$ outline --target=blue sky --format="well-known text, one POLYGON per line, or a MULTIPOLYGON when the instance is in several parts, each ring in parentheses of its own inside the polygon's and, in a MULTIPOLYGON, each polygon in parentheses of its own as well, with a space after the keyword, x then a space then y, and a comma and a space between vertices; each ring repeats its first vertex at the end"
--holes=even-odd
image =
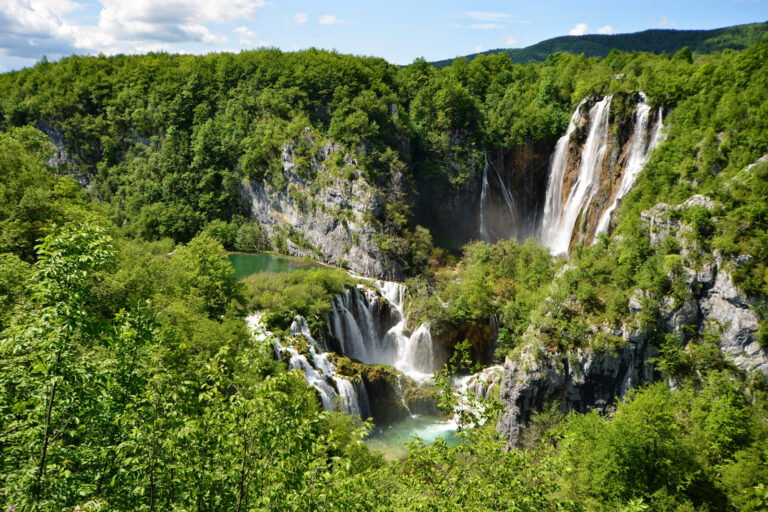
POLYGON ((510 1, 477 0, 472 2, 453 0, 436 1, 410 0, 370 1, 224 0, 0 0, 0 72, 35 64, 44 54, 51 60, 74 53, 85 54, 143 53, 154 50, 194 53, 234 51, 272 45, 288 51, 311 47, 333 49, 347 53, 381 56, 396 64, 408 64, 418 57, 435 60, 496 48, 524 47, 552 37, 569 34, 634 32, 651 28, 703 29, 768 20, 768 0, 648 0, 641 2, 622 0, 607 1, 585 0, 574 2, 546 0, 510 1))

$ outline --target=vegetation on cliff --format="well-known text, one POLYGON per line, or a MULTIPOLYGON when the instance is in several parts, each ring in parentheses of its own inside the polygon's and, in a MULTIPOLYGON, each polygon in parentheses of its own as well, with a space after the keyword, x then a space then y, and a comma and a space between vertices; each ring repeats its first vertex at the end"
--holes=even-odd
POLYGON ((724 362, 714 336, 693 337, 695 351, 664 335, 652 338, 660 349, 659 367, 678 384, 674 391, 659 383, 630 393, 616 405, 614 416, 536 414, 528 450, 507 450, 492 421, 466 432, 460 446, 414 444, 405 460, 387 463, 366 448, 352 419, 324 411, 301 377, 273 359, 270 341, 256 342, 245 327, 245 307, 270 308, 282 329, 295 312, 321 322, 330 297, 355 281, 347 275, 323 269, 254 278, 245 285, 235 280, 221 243, 262 244, 258 225, 239 233, 246 214, 238 190, 243 180, 270 180, 279 187, 281 146, 289 140, 299 144, 306 126, 359 155, 369 181, 389 199, 373 222, 382 229, 381 243, 410 266, 411 313, 451 328, 496 318, 502 355, 512 353, 530 327, 544 331, 547 351, 606 348, 608 340, 594 336, 589 327, 623 321, 635 290, 643 291, 641 318, 654 325, 660 298, 687 299, 679 271, 724 255, 738 284, 761 308, 768 294, 765 195, 768 163, 742 170, 768 151, 768 42, 742 51, 694 57, 686 51, 672 57, 614 52, 603 60, 557 54, 541 64, 516 65, 503 56, 482 57, 437 71, 422 61, 400 69, 378 60, 314 51, 284 54, 271 50, 232 55, 71 58, 0 76, 0 200, 0 502, 11 510, 300 510, 761 510, 768 507, 767 401, 764 375, 749 375, 724 362), (429 231, 419 227, 410 209, 427 181, 457 187, 472 174, 483 149, 557 138, 574 105, 588 94, 636 92, 640 88, 669 113, 667 141, 655 152, 621 210, 616 237, 575 251, 568 263, 553 261, 537 242, 471 243, 450 268, 434 269, 447 256, 434 248, 429 231), (660 201, 679 204, 698 192, 716 200, 713 209, 694 205, 673 211, 685 222, 688 252, 674 236, 655 246, 639 214, 660 201), (92 180, 89 190, 45 165, 54 148, 31 124, 62 138, 69 158, 58 158, 92 180), (394 192, 389 187, 400 174, 408 185, 394 192))

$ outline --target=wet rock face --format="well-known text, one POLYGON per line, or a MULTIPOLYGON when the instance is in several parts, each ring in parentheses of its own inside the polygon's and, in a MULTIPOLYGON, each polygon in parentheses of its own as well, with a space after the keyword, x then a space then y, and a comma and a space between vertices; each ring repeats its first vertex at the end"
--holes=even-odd
MULTIPOLYGON (((506 408, 497 426, 498 431, 507 437, 510 446, 518 446, 523 429, 529 424, 532 412, 552 401, 557 401, 563 411, 575 410, 582 412, 593 410, 610 412, 617 398, 624 396, 627 391, 643 383, 659 380, 661 376, 652 366, 658 350, 649 342, 649 334, 638 327, 632 318, 642 310, 643 290, 636 290, 629 300, 630 318, 622 325, 607 333, 623 340, 624 344, 601 353, 581 349, 564 353, 548 353, 541 349, 534 330, 530 329, 527 338, 529 343, 516 360, 506 359, 499 397, 506 408)), ((687 343, 690 332, 718 332, 722 352, 741 370, 761 374, 768 380, 768 350, 760 345, 757 338, 759 318, 753 308, 754 302, 740 291, 733 281, 730 270, 745 258, 728 261, 716 253, 711 260, 689 264, 687 256, 697 254, 698 250, 689 235, 691 229, 680 221, 674 211, 693 206, 714 207, 713 201, 703 196, 694 196, 679 207, 660 204, 641 214, 653 246, 664 244, 667 237, 674 237, 681 248, 682 276, 690 296, 683 301, 665 297, 661 302, 657 327, 663 332, 678 336, 681 344, 687 343)), ((593 332, 605 331, 605 326, 593 326, 593 332)))
POLYGON ((468 322, 459 326, 435 323, 432 330, 432 338, 439 353, 440 367, 451 358, 457 344, 467 339, 470 345, 470 356, 472 361, 484 364, 488 364, 492 361, 498 335, 498 328, 492 318, 485 322, 468 322))
POLYGON ((497 430, 507 437, 509 446, 514 447, 519 445, 522 430, 528 425, 533 411, 540 409, 549 402, 556 401, 563 410, 612 412, 617 397, 623 396, 628 390, 644 382, 650 382, 660 377, 648 360, 657 353, 647 340, 636 343, 627 343, 624 347, 601 354, 583 350, 567 353, 537 356, 533 350, 524 351, 519 361, 505 360, 499 398, 506 408, 497 425, 497 430))
MULTIPOLYGON (((547 172, 553 143, 544 141, 488 152, 488 196, 485 214, 490 241, 506 238, 515 237, 522 240, 532 235, 541 210, 548 177, 547 172), (505 202, 503 187, 511 200, 512 212, 505 202)), ((416 222, 429 228, 436 240, 445 246, 458 248, 467 242, 480 238, 480 211, 484 158, 480 157, 471 164, 472 173, 464 183, 452 184, 444 177, 423 178, 418 185, 419 196, 415 206, 416 222)))
POLYGON ((342 169, 333 170, 330 159, 343 150, 341 146, 326 143, 309 164, 310 169, 297 169, 294 144, 285 144, 282 154, 283 174, 287 185, 278 189, 266 182, 253 182, 246 186, 245 193, 251 205, 251 214, 263 227, 270 238, 284 238, 287 250, 291 255, 314 257, 326 262, 347 267, 361 274, 396 280, 403 276, 398 264, 383 255, 375 241, 376 229, 366 221, 367 216, 379 216, 383 203, 382 198, 366 181, 355 160, 345 153, 342 169), (321 175, 321 179, 308 180, 306 176, 321 175))

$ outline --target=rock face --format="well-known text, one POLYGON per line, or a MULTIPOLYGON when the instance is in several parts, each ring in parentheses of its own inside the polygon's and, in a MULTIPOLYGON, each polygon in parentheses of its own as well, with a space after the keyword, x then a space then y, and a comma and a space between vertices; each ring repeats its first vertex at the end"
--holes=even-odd
POLYGON ((377 231, 366 219, 379 214, 383 204, 382 199, 366 181, 355 160, 338 145, 326 144, 308 164, 309 168, 298 168, 294 143, 284 145, 282 152, 283 177, 286 183, 284 187, 276 188, 266 181, 254 182, 244 188, 250 201, 252 215, 262 226, 273 241, 282 240, 288 253, 297 256, 310 256, 329 263, 347 267, 358 273, 388 279, 398 279, 403 276, 398 264, 383 255, 374 239, 377 231), (342 168, 335 168, 330 158, 336 159, 338 154, 343 155, 342 168))
POLYGON ((647 340, 635 340, 616 350, 600 354, 581 349, 571 353, 537 354, 532 350, 525 350, 518 361, 506 360, 500 390, 500 400, 505 406, 505 410, 497 425, 498 431, 507 437, 510 446, 517 446, 523 429, 529 422, 533 411, 542 408, 547 402, 558 401, 562 409, 583 412, 594 410, 610 413, 616 399, 641 383, 652 381, 660 377, 648 360, 655 355, 655 350, 647 340))
POLYGON ((77 161, 67 149, 67 145, 63 134, 60 129, 53 124, 45 121, 38 121, 36 128, 38 129, 49 137, 54 148, 54 152, 46 164, 58 172, 62 174, 70 175, 76 179, 81 187, 88 188, 91 183, 91 177, 88 173, 81 170, 77 161))
POLYGON ((458 248, 470 240, 481 238, 481 208, 487 231, 486 241, 492 242, 512 237, 522 240, 532 235, 542 208, 547 181, 547 170, 553 145, 545 141, 496 150, 480 156, 470 162, 471 174, 467 180, 457 185, 436 179, 425 179, 419 185, 419 198, 415 205, 417 223, 428 227, 442 245, 458 248), (485 203, 481 203, 484 173, 487 183, 485 203))
MULTIPOLYGON (((636 290, 629 303, 630 317, 620 328, 606 332, 617 340, 618 347, 599 352, 590 349, 561 353, 547 353, 537 341, 535 329, 531 328, 527 336, 528 343, 516 359, 505 361, 500 397, 505 409, 497 427, 499 432, 506 436, 510 446, 518 446, 521 433, 530 420, 533 411, 552 401, 558 401, 562 410, 610 412, 617 398, 623 397, 627 391, 641 384, 661 379, 660 373, 654 369, 652 360, 658 353, 649 338, 649 333, 639 329, 633 317, 641 311, 642 290, 636 290)), ((674 212, 694 206, 712 208, 715 204, 704 196, 694 196, 678 207, 660 204, 642 214, 642 218, 649 230, 651 245, 656 246, 673 236, 680 245, 680 267, 669 271, 667 275, 684 281, 689 296, 684 300, 665 297, 661 302, 657 327, 661 332, 677 335, 683 345, 691 333, 715 332, 719 335, 721 352, 738 368, 746 372, 758 372, 768 379, 768 350, 757 341, 758 321, 753 302, 734 285, 730 270, 741 261, 727 261, 716 253, 709 261, 695 261, 700 252, 689 235, 691 229, 680 221, 674 212)), ((594 333, 607 331, 604 326, 592 326, 594 333)))

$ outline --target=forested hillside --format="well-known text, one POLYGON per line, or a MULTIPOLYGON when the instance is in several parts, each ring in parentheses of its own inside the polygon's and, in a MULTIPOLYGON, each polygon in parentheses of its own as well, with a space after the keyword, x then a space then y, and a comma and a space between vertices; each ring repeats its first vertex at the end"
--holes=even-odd
MULTIPOLYGON (((292 53, 264 50, 234 54, 73 57, 0 76, 0 466, 0 504, 8 510, 601 510, 756 511, 768 509, 768 309, 768 67, 768 41, 738 51, 680 50, 673 55, 611 51, 605 58, 555 54, 538 63, 515 64, 508 55, 483 55, 438 69, 421 60, 401 68, 379 60, 314 50, 292 53), (581 156, 599 127, 617 148, 599 169, 607 183, 622 173, 642 105, 657 115, 664 132, 610 222, 611 229, 588 243, 570 242, 566 256, 556 257, 534 237, 481 236, 489 177, 508 193, 498 200, 501 209, 547 187, 550 157, 570 125, 574 133, 563 141, 581 156), (373 415, 439 407, 457 423, 460 444, 413 442, 407 456, 390 462, 363 442, 373 425, 323 401, 319 356, 337 379, 332 392, 342 397, 342 381, 367 387, 373 415), (420 385, 393 367, 352 356, 349 347, 356 317, 387 324, 383 341, 414 339, 417 324, 442 368, 431 384, 420 385), (306 256, 337 266, 235 280, 226 251, 273 251, 306 256), (499 380, 459 397, 450 375, 501 363, 499 380), (405 287, 368 280, 359 273, 405 279, 405 287), (605 123, 588 125, 602 104, 605 123)), ((572 157, 568 168, 573 175, 585 166, 572 157)))
MULTIPOLYGON (((721 51, 727 49, 742 50, 763 40, 768 32, 768 23, 757 23, 710 30, 694 30, 652 29, 636 33, 620 34, 590 34, 578 36, 562 36, 546 40, 521 49, 497 49, 465 56, 469 61, 480 55, 489 55, 502 52, 508 54, 511 60, 517 63, 542 62, 552 53, 563 52, 575 55, 583 54, 588 57, 606 57, 614 49, 629 53, 635 52, 664 53, 671 55, 686 46, 694 53, 707 54, 721 51)), ((439 68, 451 64, 452 58, 432 63, 439 68)))

